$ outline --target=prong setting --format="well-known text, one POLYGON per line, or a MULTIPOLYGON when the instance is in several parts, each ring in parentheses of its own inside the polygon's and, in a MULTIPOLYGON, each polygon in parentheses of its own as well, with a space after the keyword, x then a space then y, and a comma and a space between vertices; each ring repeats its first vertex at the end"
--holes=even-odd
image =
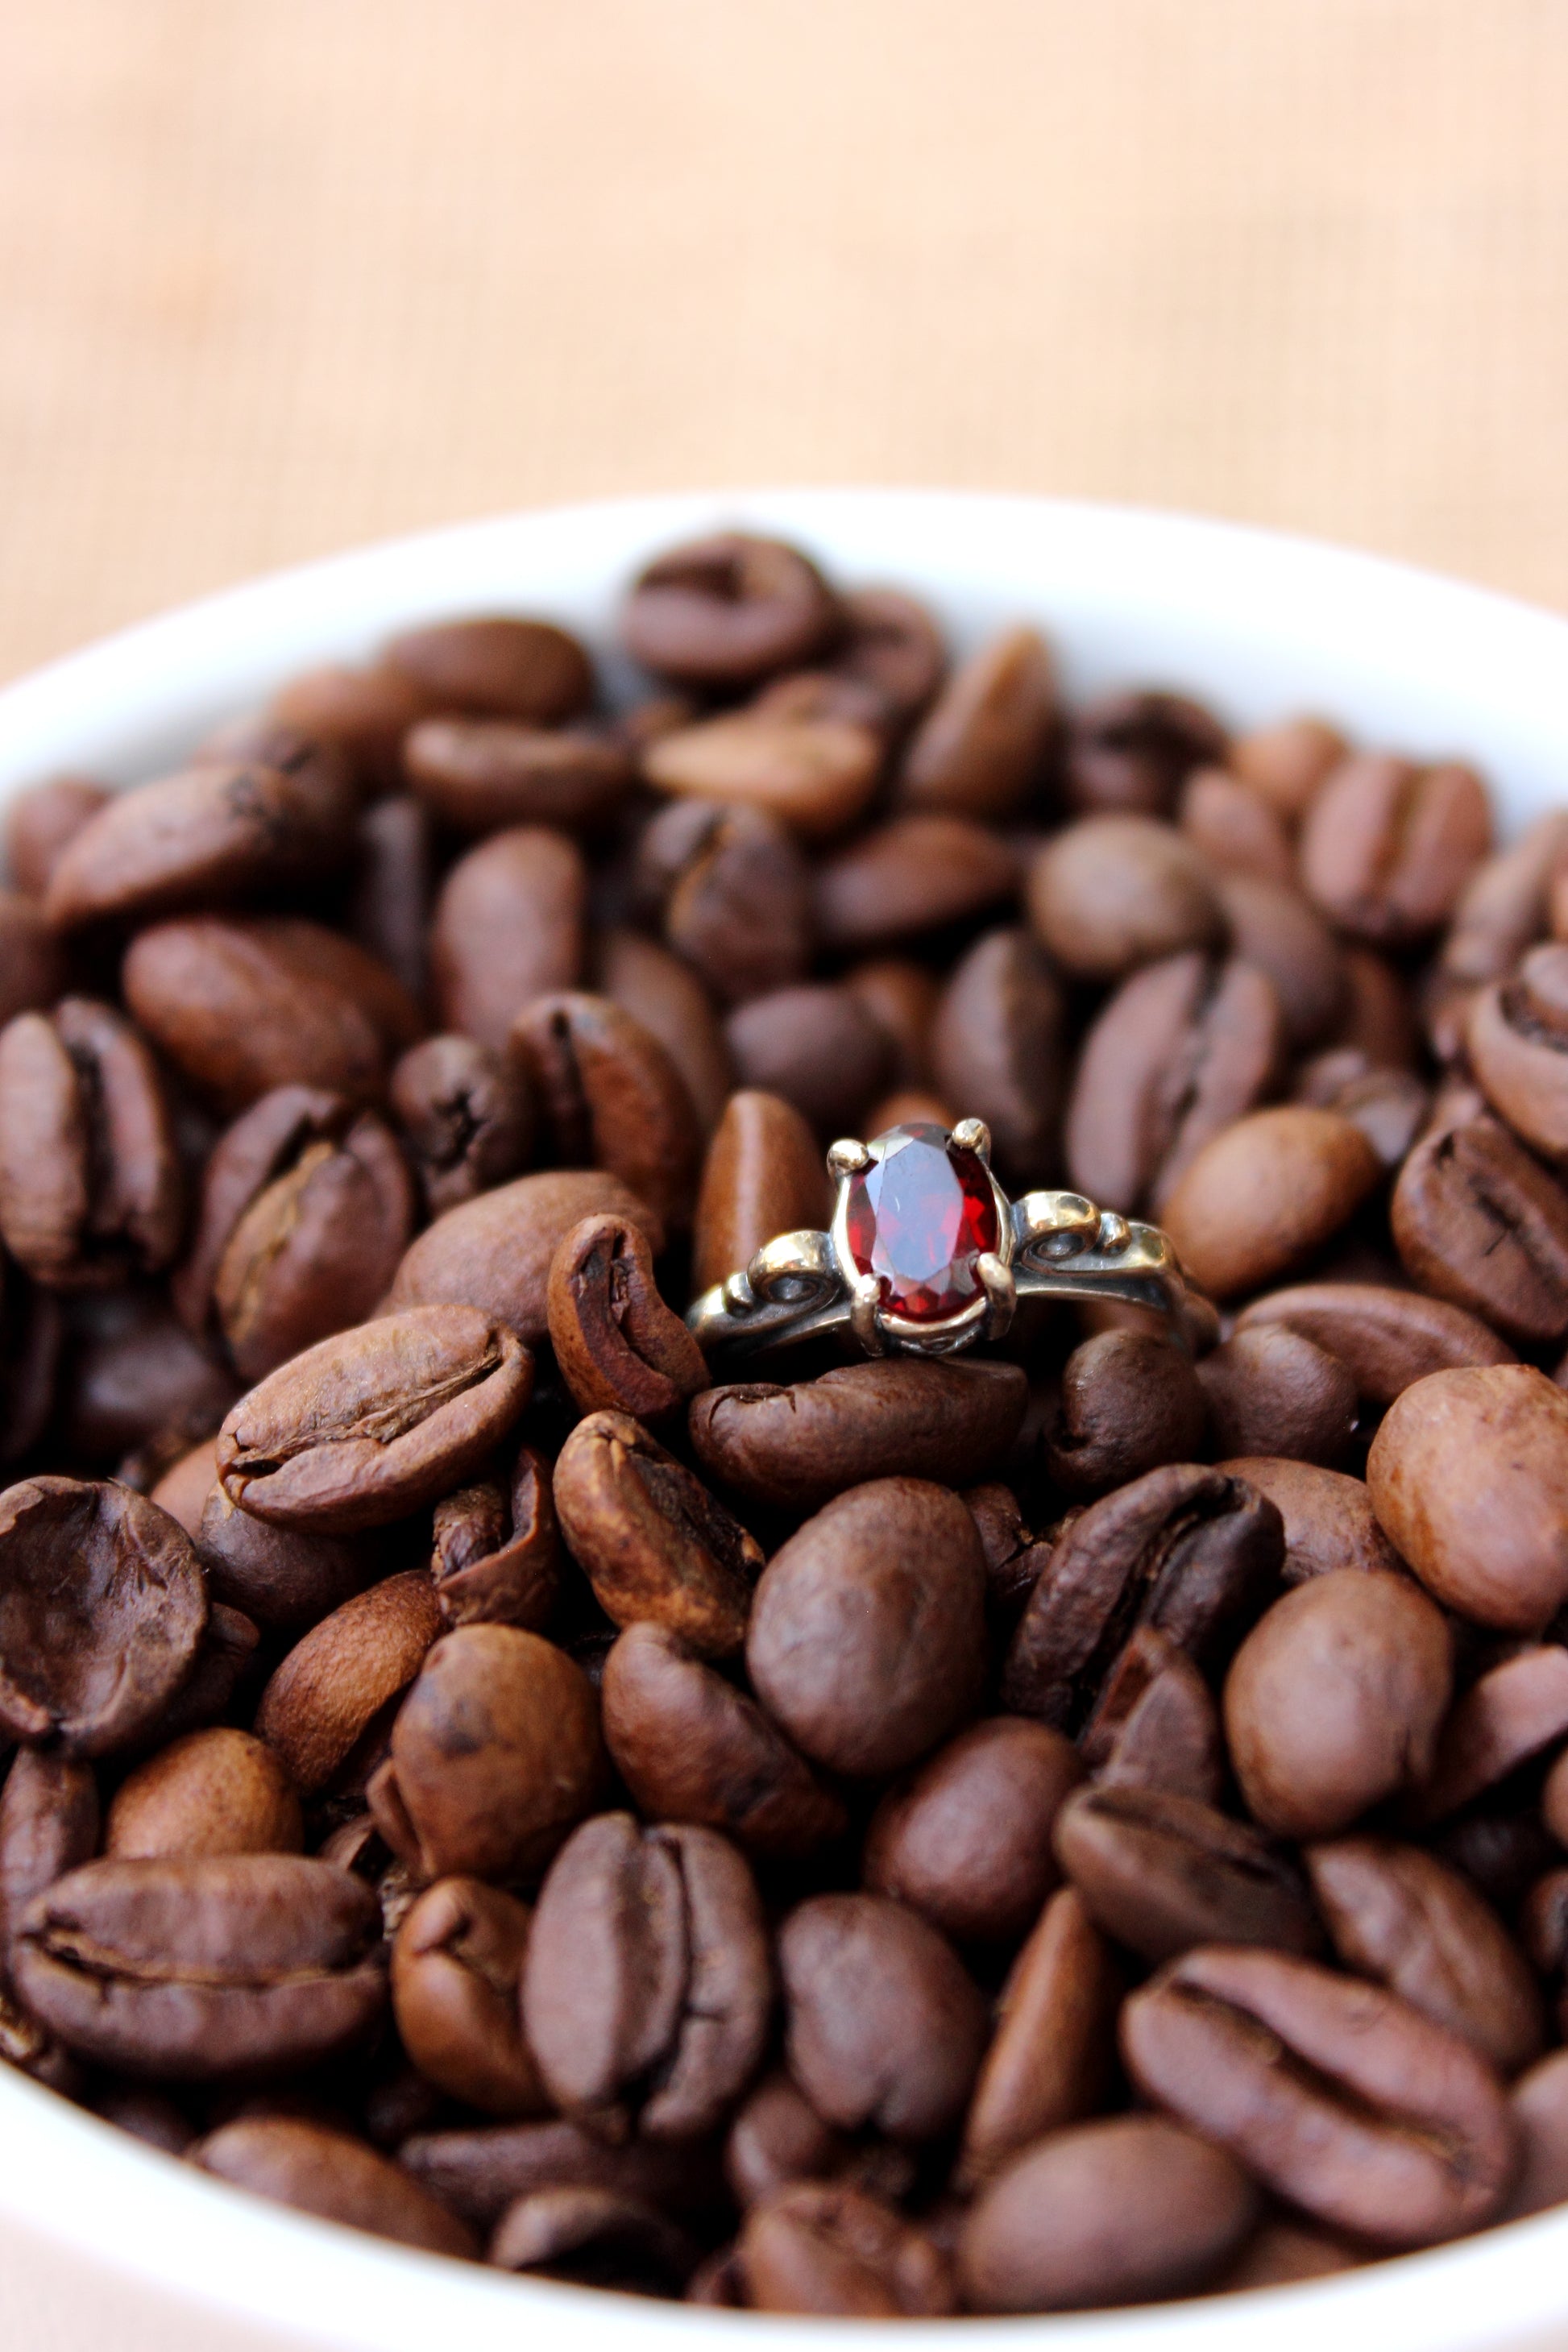
POLYGON ((959 1121, 952 1130, 952 1141, 958 1148, 973 1154, 989 1170, 991 1160, 992 1139, 988 1124, 976 1118, 966 1118, 959 1121))
POLYGON ((881 1285, 874 1275, 856 1276, 850 1286, 849 1320, 857 1340, 868 1356, 880 1356, 888 1353, 888 1345, 879 1323, 879 1312, 881 1301, 881 1285))
POLYGON ((871 1152, 864 1142, 855 1139, 839 1139, 830 1146, 826 1155, 826 1163, 829 1173, 840 1182, 864 1171, 871 1163, 871 1152))

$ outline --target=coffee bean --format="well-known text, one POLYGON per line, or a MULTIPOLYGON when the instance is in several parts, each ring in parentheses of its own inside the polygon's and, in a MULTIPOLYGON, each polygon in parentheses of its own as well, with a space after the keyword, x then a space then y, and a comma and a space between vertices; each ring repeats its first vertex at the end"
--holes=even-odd
POLYGON ((408 793, 397 793, 361 812, 354 829, 353 887, 347 911, 347 926, 354 940, 390 971, 415 1003, 424 1009, 429 993, 427 925, 434 895, 435 850, 432 823, 427 811, 408 793))
POLYGON ((1209 1805, 1169 1790, 1122 1784, 1088 1788, 1069 1799, 1056 1820, 1055 1843, 1058 1859, 1097 1927, 1146 1960, 1157 1963, 1202 1942, 1255 1945, 1303 1953, 1319 1948, 1321 1934, 1303 1885, 1293 1865, 1248 1826, 1231 1821, 1209 1805))
POLYGON ((1338 730, 1319 717, 1299 717, 1258 729, 1231 743, 1226 763, 1247 782, 1265 795, 1289 823, 1294 824, 1304 815, 1324 777, 1345 753, 1346 746, 1338 730))
POLYGON ((709 1389, 689 1405, 689 1433, 698 1461, 713 1479, 746 1498, 799 1511, 813 1509, 846 1489, 876 1478, 920 1475, 952 1482, 995 1465, 1006 1454, 1023 1417, 1027 1386, 1020 1367, 998 1363, 954 1363, 894 1358, 837 1369, 790 1387, 757 1381, 709 1389))
POLYGON ((373 1890, 329 1864, 295 1855, 249 1854, 98 1862, 71 1873, 27 1906, 13 1951, 17 1988, 29 2011, 79 2054, 130 2075, 196 2082, 312 2065, 366 2040, 385 2007, 385 1977, 374 1951, 381 1923, 373 1890))
POLYGON ((697 2264, 697 2243, 650 2204, 603 2189, 562 2187, 537 2191, 510 2206, 496 2229, 486 2258, 492 2266, 575 2284, 643 2294, 676 2294, 697 2264))
POLYGON ((816 1895, 792 1912, 780 1931, 778 1951, 786 2012, 786 2055, 791 2071, 820 2114, 845 2130, 870 2125, 896 2138, 920 2142, 938 2137, 956 2125, 967 2103, 985 2041, 985 2010, 980 1992, 944 1937, 918 1915, 879 1895, 816 1895))
POLYGON ((399 749, 405 734, 430 708, 427 698, 413 679, 382 661, 361 670, 331 666, 303 673, 286 683, 271 700, 261 724, 288 730, 338 751, 347 761, 363 793, 390 792, 400 780, 399 749))
POLYGON ((433 2252, 472 2259, 477 2250, 468 2230, 395 2164, 347 2133, 285 2116, 241 2117, 219 2127, 189 2151, 189 2159, 205 2171, 267 2199, 331 2221, 433 2252))
POLYGON ((448 1633, 432 1646, 391 1728, 389 1761, 372 1778, 368 1792, 373 1811, 389 1844, 422 1880, 452 1874, 513 1881, 537 1874, 600 1792, 605 1772, 595 1695, 579 1667, 557 1646, 515 1626, 480 1623, 448 1633))
MULTIPOLYGON (((1471 1067, 1489 1101, 1526 1142, 1554 1160, 1568 1155, 1568 946, 1553 943, 1531 947, 1510 977, 1500 978, 1480 992, 1470 1013, 1465 1037, 1471 1067)), ((1555 862, 1568 861, 1568 847, 1558 845, 1555 862)))
MULTIPOLYGON (((1266 975, 1273 984, 1286 1041, 1297 1052, 1320 1045, 1349 1018, 1352 995, 1350 966, 1353 951, 1348 951, 1300 889, 1249 874, 1220 870, 1214 875, 1214 887, 1227 924, 1233 955, 1266 975)), ((1415 1059, 1414 1034, 1409 1037, 1406 1058, 1415 1059)), ((1413 1027, 1406 1012, 1405 1028, 1413 1027)))
POLYGON ((641 763, 646 780, 663 792, 735 807, 753 807, 775 817, 804 841, 821 841, 841 833, 864 814, 875 792, 885 750, 878 730, 850 717, 800 714, 754 709, 710 718, 661 737, 645 751, 641 763))
POLYGON ((646 1619, 629 1623, 605 1658, 602 1691, 605 1738, 612 1758, 637 1804, 647 1814, 667 1821, 689 1822, 722 1832, 747 1852, 763 1858, 800 1859, 843 1835, 848 1822, 845 1808, 752 1698, 723 1677, 674 1632, 646 1619))
POLYGON ((5 861, 16 891, 30 899, 43 899, 54 867, 68 843, 114 796, 110 787, 85 777, 61 775, 21 791, 8 803, 4 826, 5 861))
POLYGON ((982 1118, 991 1130, 994 1165, 1007 1182, 1019 1187, 1048 1181, 1057 1172, 1059 1123, 1066 1080, 1065 1009, 1060 989, 1046 956, 1025 929, 1013 928, 987 932, 957 964, 941 1000, 931 1035, 933 1074, 951 1097, 965 1105, 963 1115, 982 1118))
POLYGON ((1132 1635, 1122 1651, 1079 1738, 1079 1751, 1102 1786, 1160 1790, 1211 1806, 1217 1805, 1225 1790, 1226 1764, 1218 1712, 1206 1681, 1183 1650, 1153 1625, 1143 1625, 1132 1635))
POLYGON ((1402 759, 1363 753, 1343 760, 1322 782, 1313 798, 1302 829, 1300 855, 1303 883, 1310 896, 1338 926, 1369 942, 1404 944, 1426 935, 1451 914, 1470 875, 1490 848, 1490 819, 1484 788, 1472 771, 1456 762, 1423 770, 1402 759))
POLYGON ((549 1466, 533 1447, 520 1447, 509 1478, 489 1477, 445 1497, 433 1513, 431 1574, 443 1620, 450 1627, 477 1622, 510 1623, 540 1632, 551 1615, 559 1589, 561 1548, 549 1466))
POLYGON ((820 1138, 854 1132, 890 1075, 893 1058, 889 1035, 850 991, 837 985, 814 984, 783 989, 751 1000, 729 1014, 724 1036, 742 1086, 772 1094, 792 1104, 820 1138))
POLYGON ((696 541, 658 558, 637 578, 624 608, 621 625, 627 649, 643 667, 680 684, 735 688, 808 660, 829 642, 838 624, 835 600, 816 569, 803 553, 781 542, 728 532, 696 541))
POLYGON ((896 589, 875 587, 847 593, 840 602, 841 639, 831 664, 832 673, 868 685, 881 698, 893 724, 901 727, 918 718, 941 688, 946 666, 946 650, 938 624, 923 604, 896 589))
POLYGON ((1542 2000, 1523 1955, 1494 1913, 1461 1874, 1419 1847, 1378 1838, 1352 1838, 1310 1847, 1305 1857, 1314 1895, 1337 1953, 1348 1969, 1388 1986, 1422 2013, 1463 2037, 1505 2075, 1513 2075, 1540 2055, 1545 2032, 1542 2000))
POLYGON ((522 1007, 544 992, 577 987, 584 962, 587 876, 579 849, 566 835, 544 826, 520 825, 491 835, 452 866, 437 898, 430 932, 431 987, 439 1024, 500 1053, 506 1051, 512 1022, 522 1007))
POLYGON ((1368 1458, 1368 1486, 1379 1521, 1396 1549, 1437 1599, 1480 1623, 1524 1633, 1539 1633, 1568 1596, 1568 1396, 1530 1366, 1506 1365, 1436 1372, 1405 1389, 1384 1419, 1368 1458))
POLYGON ((71 1758, 110 1755, 131 1748, 151 1729, 192 1673, 208 1614, 200 1567, 185 1532, 169 1516, 122 1486, 40 1475, 9 1487, 0 1498, 0 1732, 29 1744, 50 1743, 71 1758))
POLYGON ((1273 1507, 1239 1481, 1194 1465, 1173 1465, 1149 1473, 1089 1506, 1065 1532, 1022 1617, 1008 1655, 1003 1686, 1006 1704, 1068 1731, 1079 1727, 1134 1628, 1151 1623, 1203 1661, 1220 1654, 1272 1592, 1283 1555, 1283 1527, 1273 1507))
POLYGON ((693 1286, 699 1292, 745 1268, 759 1248, 783 1232, 825 1228, 831 1212, 831 1193, 819 1147, 801 1113, 779 1096, 744 1088, 731 1096, 710 1144, 702 1172, 693 1234, 693 1286))
POLYGON ((984 1566, 973 1519, 955 1496, 920 1479, 886 1477, 851 1489, 826 1505, 775 1553, 757 1587, 746 1638, 747 1666, 760 1700, 809 1759, 837 1771, 861 1776, 896 1771, 913 1762, 961 1726, 975 1711, 984 1671, 984 1566))
POLYGON ((1409 1071, 1379 1067, 1357 1048, 1337 1047, 1321 1055, 1299 1069, 1294 1090, 1295 1100, 1342 1112, 1361 1129, 1385 1169, 1395 1171, 1426 1124, 1432 1104, 1428 1089, 1409 1071))
POLYGON ((1180 831, 1216 869, 1258 877, 1276 886, 1289 886, 1294 877, 1294 854, 1289 831, 1279 813, 1266 797, 1226 769, 1210 766, 1193 769, 1182 788, 1176 814, 1180 831))
POLYGON ((47 1013, 20 1013, 0 1034, 0 1237, 33 1278, 53 1288, 103 1287, 166 1267, 180 1246, 184 1212, 183 1183, 171 1116, 157 1066, 138 1031, 106 1004, 69 995, 47 1013))
POLYGON ((959 2260, 965 2301, 981 2312, 1034 2312, 1138 2303, 1197 2288, 1239 2246, 1259 2210, 1258 2190, 1240 2164, 1224 2149, 1160 2116, 1129 2116, 1085 2124, 1050 2135, 1013 2160, 979 2197, 963 2227, 959 2260))
POLYGON ((851 2186, 809 2181, 782 2189, 750 2210, 736 2249, 735 2266, 747 2306, 763 2311, 861 2319, 945 2317, 956 2308, 951 2264, 927 2236, 881 2200, 851 2186))
POLYGON ((1237 2258, 1210 2283, 1210 2293, 1219 2294, 1245 2292, 1269 2286, 1293 2284, 1333 2274, 1361 2265, 1367 2258, 1364 2251, 1352 2238, 1282 2217, 1266 2218, 1254 2231, 1237 2258))
POLYGON ((1051 1828, 1082 1769, 1071 1744, 1058 1732, 1020 1718, 999 1717, 972 1725, 887 1792, 872 1818, 863 1848, 862 1880, 867 1888, 909 1905, 958 1943, 1015 1945, 1031 1927, 1059 1878, 1051 1852, 1051 1828))
POLYGON ((1223 1710, 1233 1764, 1250 1814, 1268 1830, 1298 1837, 1329 1837, 1350 1826, 1374 1804, 1420 1786, 1429 1773, 1452 1683, 1452 1639, 1442 1615, 1413 1581, 1376 1571, 1341 1570, 1313 1577, 1275 1603, 1243 1643, 1226 1682, 1223 1710))
POLYGON ((1250 1456, 1223 1461, 1216 1465, 1221 1472, 1244 1480, 1275 1505, 1284 1522, 1286 1550, 1282 1577, 1291 1586, 1336 1569, 1367 1569, 1399 1573, 1403 1565, 1377 1523, 1367 1487, 1363 1481, 1320 1465, 1273 1457, 1250 1456))
POLYGON ((588 728, 549 729, 510 719, 441 716, 420 720, 404 740, 403 759, 412 790, 442 822, 467 835, 485 835, 509 825, 542 824, 571 829, 599 825, 617 809, 634 780, 633 761, 625 747, 588 728))
POLYGON ((443 2091, 488 2115, 522 2118, 545 2114, 549 2106, 532 2054, 522 2037, 518 1992, 531 1927, 531 1911, 514 1897, 475 1878, 447 1876, 426 1890, 409 1910, 396 1936, 392 1956, 391 1992, 399 2038, 423 2075, 443 2091))
POLYGON ((1293 1267, 1338 1232, 1376 1183, 1381 1172, 1376 1155, 1358 1128, 1338 1113, 1292 1105, 1251 1113, 1211 1138, 1191 1160, 1163 1207, 1163 1223, 1191 1276, 1214 1297, 1225 1298, 1258 1287, 1293 1267))
POLYGON ((629 1415, 607 1410, 587 1416, 572 1433, 556 1464, 554 1495, 563 1531, 605 1613, 619 1626, 647 1618, 680 1635, 706 1656, 731 1655, 743 1642, 752 1588, 763 1564, 761 1549, 748 1531, 629 1415))
POLYGON ((1047 1431, 1046 1460, 1053 1482, 1071 1496, 1091 1496, 1131 1482, 1163 1464, 1189 1460, 1201 1447, 1205 1425, 1205 1396, 1188 1357, 1168 1341, 1125 1330, 1110 1330, 1080 1343, 1063 1368, 1059 1407, 1047 1431))
POLYGON ((761 1904, 747 1865, 732 1846, 710 1830, 689 1825, 640 1828, 629 1813, 609 1813, 580 1828, 556 1859, 540 1895, 523 1980, 523 2014, 530 2043, 557 2108, 615 2137, 624 2136, 631 2112, 647 2137, 681 2139, 710 2128, 755 2071, 764 2045, 773 1990, 761 1904))
POLYGON ((1055 683, 1049 653, 1037 632, 1021 626, 1007 631, 981 648, 954 672, 904 752, 896 797, 905 806, 994 820, 1013 815, 1024 804, 1038 775, 1055 718, 1055 683))
POLYGON ((664 1048, 686 1087, 705 1140, 719 1123, 734 1080, 732 1063, 714 1006, 703 982, 679 955, 628 929, 613 928, 598 936, 595 956, 597 988, 624 1011, 634 1015, 664 1048))
POLYGON ((190 1732, 160 1750, 128 1774, 110 1803, 105 1826, 104 1853, 112 1858, 190 1857, 213 1854, 299 1853, 305 1842, 299 1796, 280 1758, 261 1741, 238 1729, 225 1727, 190 1732))
POLYGON ((215 1478, 214 1449, 208 1449, 209 1481, 195 1530, 196 1547, 215 1600, 239 1610, 270 1630, 298 1632, 320 1622, 374 1580, 378 1567, 372 1549, 354 1539, 271 1526, 237 1508, 215 1478))
POLYGON ((1066 828, 1037 854, 1027 880, 1029 918, 1045 948, 1077 978, 1104 982, 1120 981, 1140 965, 1179 951, 1218 945, 1224 922, 1205 863, 1175 830, 1142 814, 1089 815, 1066 828))
POLYGON ((46 1012, 58 999, 65 984, 64 957, 37 903, 16 892, 0 888, 0 1021, 6 1023, 26 1011, 46 1012))
POLYGON ((1479 1316, 1515 1341, 1528 1348, 1559 1340, 1568 1329, 1568 1194, 1497 1121, 1485 1118, 1464 1122, 1419 1143, 1405 1160, 1391 1198, 1390 1221, 1402 1259, 1420 1286, 1479 1316))
POLYGON ((852 953, 885 949, 976 919, 1016 896, 1020 877, 1013 848, 988 829, 963 817, 932 814, 896 817, 865 834, 818 866, 815 904, 818 936, 830 950, 852 953))
POLYGON ((1214 1446, 1223 1455, 1281 1456, 1331 1467, 1346 1458, 1357 1420, 1357 1387, 1350 1369, 1334 1356, 1285 1325, 1262 1323, 1239 1331, 1201 1360, 1196 1374, 1206 1403, 1214 1446))
POLYGON ((1456 1703, 1445 1721, 1436 1753, 1414 1808, 1422 1822, 1440 1821, 1505 1781, 1524 1764, 1568 1738, 1568 1652, 1554 1643, 1521 1647, 1479 1675, 1456 1703))
POLYGON ((980 2071, 965 2125, 957 2178, 970 2186, 994 2172, 1011 2155, 1045 2134, 1091 2114, 1104 2098, 1115 2064, 1115 2017, 1124 1989, 1122 1972, 1076 1891, 1068 1885, 1051 1896, 1009 1973, 1001 1999, 995 2032, 980 2071))
POLYGON ((1374 1405, 1389 1405, 1407 1388, 1434 1371, 1513 1362, 1513 1349, 1478 1318, 1445 1301, 1372 1282, 1301 1283, 1253 1300, 1237 1318, 1237 1331, 1273 1323, 1282 1323, 1348 1366, 1362 1398, 1374 1405))
POLYGON ((394 672, 412 683, 430 706, 475 714, 497 714, 542 725, 557 724, 581 713, 592 700, 593 678, 588 657, 575 639, 553 625, 526 618, 485 616, 447 621, 405 632, 389 641, 383 657, 394 672))
POLYGON ((1168 692, 1112 690, 1079 710, 1068 730, 1066 785, 1070 807, 1087 813, 1131 812, 1150 816, 1169 816, 1184 779, 1195 768, 1222 761, 1227 749, 1226 733, 1213 715, 1192 699, 1168 692))
POLYGON ((644 2140, 615 2146, 566 2121, 504 2124, 415 2134, 399 2149, 399 2160, 415 2179, 474 2226, 488 2230, 515 2199, 542 2189, 581 2186, 609 2189, 689 2219, 708 2214, 721 2193, 710 2140, 688 2143, 644 2140))
POLYGON ((412 1683, 442 1623, 431 1580, 420 1570, 391 1577, 345 1602, 312 1628, 279 1664, 263 1692, 256 1717, 257 1733, 282 1759, 300 1791, 310 1797, 329 1785, 382 1713, 412 1683))
POLYGON ((391 1075, 389 1097, 429 1213, 434 1218, 516 1175, 527 1161, 532 1140, 535 1113, 531 1088, 515 1060, 468 1037, 452 1034, 428 1038, 400 1057, 391 1075))
POLYGON ((504 1323, 531 1347, 547 1336, 548 1272, 559 1242, 584 1218, 605 1213, 627 1220, 644 1234, 656 1256, 665 1245, 664 1221, 617 1178, 601 1171, 559 1170, 524 1176, 447 1211, 411 1244, 398 1267, 384 1304, 389 1312, 452 1303, 471 1306, 504 1323))
POLYGON ((100 1805, 95 1775, 89 1763, 47 1750, 23 1748, 12 1759, 0 1792, 0 1990, 9 1982, 8 1947, 27 1905, 65 1875, 95 1857, 100 1842, 100 1805))
POLYGON ((1121 2028, 1123 2055, 1138 2088, 1237 2157, 1261 2183, 1333 2227, 1391 2248, 1438 2243, 1495 2216, 1510 2186, 1515 2157, 1506 2105, 1496 2076, 1468 2045, 1390 1993, 1282 1954, 1210 1948, 1184 1955, 1128 2001, 1121 2028))
POLYGON ((672 802, 648 823, 638 843, 634 875, 635 895, 650 918, 661 924, 666 941, 722 1002, 738 1003, 807 977, 815 934, 810 871, 800 849, 782 822, 759 809, 702 801, 672 802))
POLYGON ((647 1202, 660 1223, 686 1223, 690 1215, 702 1144, 691 1099, 669 1055, 643 1024, 607 999, 581 992, 564 992, 534 998, 521 1011, 511 1028, 511 1049, 530 1075, 553 1157, 567 1165, 599 1166, 647 1202))
POLYGON ((420 1507, 460 1483, 507 1433, 529 1400, 532 1359, 508 1328, 469 1307, 414 1307, 322 1341, 269 1374, 227 1416, 220 1432, 216 1457, 220 1482, 232 1502, 253 1515, 282 1527, 337 1534, 381 1526, 420 1507))

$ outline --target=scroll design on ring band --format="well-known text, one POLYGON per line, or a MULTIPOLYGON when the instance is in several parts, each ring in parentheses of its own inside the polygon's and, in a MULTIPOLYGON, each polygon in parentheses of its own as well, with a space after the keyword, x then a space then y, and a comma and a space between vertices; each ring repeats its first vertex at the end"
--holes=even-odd
POLYGON ((838 1192, 831 1228, 783 1233, 692 1304, 686 1319, 705 1353, 738 1356, 802 1341, 847 1326, 866 1353, 950 1354, 1005 1334, 1020 1297, 1114 1298, 1159 1311, 1189 1345, 1195 1327, 1213 1323, 1214 1308, 1186 1284, 1170 1241, 1158 1228, 1103 1210, 1074 1192, 1037 1190, 1010 1202, 990 1170, 990 1132, 979 1119, 964 1119, 951 1131, 927 1124, 893 1129, 868 1143, 842 1139, 826 1154, 838 1192))

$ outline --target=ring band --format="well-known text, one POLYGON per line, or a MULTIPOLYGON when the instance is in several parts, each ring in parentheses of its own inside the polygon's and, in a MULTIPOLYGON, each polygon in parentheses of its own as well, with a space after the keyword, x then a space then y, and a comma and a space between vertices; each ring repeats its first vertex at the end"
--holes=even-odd
POLYGON ((838 1192, 831 1227, 781 1234, 760 1248, 748 1265, 697 1297, 685 1318, 705 1356, 743 1356, 847 1328, 867 1355, 906 1353, 943 1356, 1005 1335, 1019 1298, 1109 1299, 1153 1309, 1189 1349, 1216 1334, 1213 1306, 1187 1284, 1170 1240, 1158 1227, 1100 1210, 1079 1193, 1034 1190, 1011 1202, 990 1171, 991 1138, 984 1122, 968 1118, 949 1131, 933 1124, 894 1128, 868 1144, 846 1139, 833 1144, 826 1158, 838 1192))

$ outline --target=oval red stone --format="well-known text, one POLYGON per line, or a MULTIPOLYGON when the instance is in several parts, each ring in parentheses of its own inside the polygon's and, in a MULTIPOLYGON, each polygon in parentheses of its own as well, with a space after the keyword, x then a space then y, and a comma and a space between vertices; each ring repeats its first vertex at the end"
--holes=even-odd
POLYGON ((983 1289, 975 1266, 981 1253, 996 1249, 999 1225, 995 1196, 986 1169, 973 1153, 955 1147, 946 1130, 930 1122, 891 1129, 870 1143, 871 1164, 850 1180, 846 1219, 849 1249, 858 1271, 881 1278, 883 1309, 915 1321, 943 1319, 963 1310, 983 1289))

